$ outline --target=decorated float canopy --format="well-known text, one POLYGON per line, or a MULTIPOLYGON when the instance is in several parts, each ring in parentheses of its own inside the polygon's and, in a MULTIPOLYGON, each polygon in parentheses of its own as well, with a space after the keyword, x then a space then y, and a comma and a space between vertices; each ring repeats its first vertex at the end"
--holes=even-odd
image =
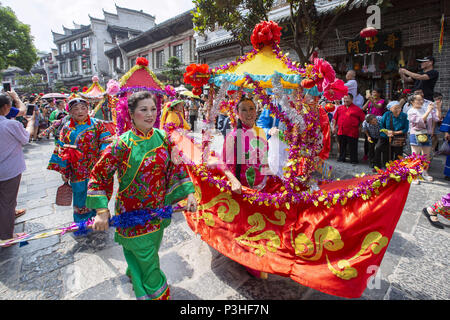
MULTIPOLYGON (((128 97, 135 92, 148 91, 156 95, 157 99, 158 117, 155 126, 159 126, 159 117, 161 113, 162 96, 174 97, 176 93, 173 87, 169 85, 165 86, 148 67, 149 63, 147 59, 140 57, 136 59, 136 65, 132 68, 117 82, 109 84, 117 99, 114 110, 114 116, 117 126, 117 134, 121 134, 131 127, 131 121, 128 110, 128 97)), ((112 91, 108 89, 107 91, 112 91)))
POLYGON ((100 101, 104 99, 105 94, 105 90, 99 83, 99 79, 97 76, 93 76, 95 77, 92 77, 92 84, 87 90, 80 93, 80 96, 86 99, 90 102, 95 103, 100 101))
POLYGON ((251 91, 255 89, 254 85, 249 82, 256 81, 270 95, 274 87, 274 78, 280 77, 281 86, 288 95, 295 89, 302 89, 304 93, 318 96, 322 94, 330 101, 341 99, 348 91, 341 80, 336 78, 335 72, 331 65, 323 59, 314 58, 311 64, 306 64, 302 66, 288 58, 288 54, 283 54, 279 46, 281 35, 281 28, 274 21, 264 21, 256 26, 251 37, 253 49, 245 55, 230 63, 211 69, 205 64, 193 64, 187 67, 184 79, 185 83, 194 86, 193 93, 197 94, 201 92, 203 86, 210 83, 220 87, 226 82, 230 84, 228 90, 238 90, 242 88, 247 91, 251 91))
MULTIPOLYGON (((231 83, 230 90, 237 90, 240 86, 249 89, 253 89, 252 85, 248 84, 245 78, 247 74, 254 80, 259 81, 260 86, 265 89, 268 89, 269 94, 274 86, 272 79, 275 74, 281 76, 281 84, 285 90, 296 89, 300 87, 302 80, 306 78, 296 70, 298 64, 293 62, 288 59, 287 55, 283 54, 277 45, 270 46, 266 45, 260 49, 254 49, 245 55, 239 58, 235 61, 216 68, 212 71, 215 75, 211 78, 211 82, 220 87, 223 81, 225 80, 231 83)), ((320 94, 315 85, 314 87, 305 89, 307 93, 317 96, 320 94)))

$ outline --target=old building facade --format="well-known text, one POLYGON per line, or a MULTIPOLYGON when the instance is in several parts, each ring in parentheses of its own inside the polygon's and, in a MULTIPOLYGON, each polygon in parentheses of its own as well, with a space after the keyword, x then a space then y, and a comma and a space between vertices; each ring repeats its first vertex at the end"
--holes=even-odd
MULTIPOLYGON (((386 98, 391 98, 393 91, 398 90, 401 83, 397 70, 402 57, 406 64, 406 68, 414 72, 419 72, 419 65, 414 59, 433 54, 436 60, 435 68, 441 74, 434 90, 442 93, 447 102, 450 98, 450 64, 447 60, 450 55, 450 2, 441 0, 412 1, 390 0, 394 6, 381 12, 381 28, 377 37, 378 44, 380 49, 369 52, 365 52, 364 41, 359 35, 360 31, 367 25, 367 19, 371 16, 367 12, 368 0, 357 0, 349 12, 342 15, 323 41, 323 45, 318 49, 319 57, 325 58, 331 62, 340 78, 344 79, 347 70, 356 69, 361 94, 365 95, 365 91, 374 88, 382 89, 386 98), (443 14, 445 18, 444 44, 439 53, 440 21, 443 14), (364 66, 374 66, 373 72, 366 72, 364 66), (356 46, 355 42, 362 46, 356 51, 348 46, 356 46)), ((199 62, 208 64, 213 67, 235 60, 241 53, 249 51, 251 47, 241 48, 229 32, 218 28, 213 32, 208 33, 204 36, 196 34, 197 51, 199 62)), ((275 2, 273 9, 269 14, 269 19, 276 21, 282 26, 287 24, 290 16, 289 7, 285 0, 280 0, 275 2)), ((318 0, 315 5, 318 13, 322 15, 326 24, 332 19, 333 11, 338 5, 342 5, 347 0, 318 0)), ((291 60, 298 60, 298 56, 292 48, 290 37, 285 37, 281 46, 284 52, 289 52, 291 60)))
POLYGON ((116 14, 103 11, 104 17, 100 19, 89 16, 90 20, 90 25, 75 25, 74 29, 63 27, 64 34, 52 32, 54 41, 58 52, 56 58, 59 70, 59 79, 68 87, 74 85, 86 85, 90 83, 93 75, 98 75, 102 83, 106 82, 110 78, 109 65, 108 59, 105 55, 105 48, 121 41, 130 39, 155 26, 155 17, 149 14, 139 11, 119 7, 116 5, 116 14))
POLYGON ((195 47, 195 43, 191 12, 187 11, 163 22, 147 30, 135 38, 117 43, 111 46, 105 53, 109 60, 110 72, 114 78, 118 79, 131 68, 135 65, 135 62, 138 57, 145 57, 149 62, 149 68, 156 74, 158 78, 164 78, 162 72, 166 70, 165 66, 169 58, 173 56, 177 57, 183 65, 179 68, 182 70, 188 65, 197 61, 195 47))

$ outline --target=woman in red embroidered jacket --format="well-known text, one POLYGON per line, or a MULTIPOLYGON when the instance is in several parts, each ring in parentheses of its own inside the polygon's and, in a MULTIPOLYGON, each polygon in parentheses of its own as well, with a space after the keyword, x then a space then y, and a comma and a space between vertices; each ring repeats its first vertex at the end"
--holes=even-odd
POLYGON ((86 100, 80 98, 76 98, 69 101, 68 106, 70 118, 61 130, 57 144, 47 169, 56 171, 62 174, 63 181, 70 181, 73 192, 73 197, 74 221, 77 223, 88 220, 96 215, 95 210, 87 209, 86 202, 87 186, 90 173, 102 152, 110 142, 111 134, 107 129, 103 122, 97 119, 88 117, 89 105, 86 100))
POLYGON ((194 195, 194 186, 183 165, 175 165, 172 161, 173 147, 167 138, 166 132, 153 127, 157 117, 156 98, 148 92, 137 92, 128 99, 128 106, 133 124, 133 128, 117 138, 105 151, 91 173, 87 203, 88 207, 97 209, 97 216, 94 223, 94 230, 103 231, 109 227, 110 217, 108 203, 112 195, 114 174, 118 172, 119 186, 115 204, 115 215, 112 219, 116 228, 115 241, 122 245, 125 258, 128 264, 127 274, 131 279, 137 299, 161 300, 170 298, 170 292, 165 275, 160 269, 158 252, 163 235, 163 230, 170 224, 171 206, 182 200, 187 198, 187 209, 195 213, 197 205, 194 195))

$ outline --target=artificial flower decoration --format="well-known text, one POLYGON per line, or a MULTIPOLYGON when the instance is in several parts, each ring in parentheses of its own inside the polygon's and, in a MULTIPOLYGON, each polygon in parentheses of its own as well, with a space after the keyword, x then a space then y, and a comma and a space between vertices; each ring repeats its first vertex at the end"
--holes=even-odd
POLYGON ((39 96, 43 96, 45 94, 43 93, 39 93, 39 96))
POLYGON ((261 49, 263 46, 268 45, 279 44, 281 37, 281 32, 282 28, 276 23, 272 21, 264 21, 255 26, 251 39, 251 43, 255 49, 261 49))
POLYGON ((330 113, 334 112, 335 108, 335 105, 332 103, 327 103, 324 107, 327 112, 330 113))
POLYGON ((84 86, 82 90, 82 92, 84 92, 88 91, 89 88, 85 86, 84 86))
POLYGON ((192 93, 197 96, 201 95, 203 91, 202 87, 195 87, 192 89, 192 93))
POLYGON ((107 86, 107 91, 106 89, 107 94, 112 96, 117 94, 120 90, 120 85, 118 81, 113 79, 112 79, 108 81, 107 86))
POLYGON ((331 83, 328 83, 324 88, 323 93, 325 98, 330 101, 339 100, 343 98, 344 96, 348 94, 348 87, 346 87, 344 82, 343 81, 339 79, 335 79, 335 81, 331 83))
POLYGON ((190 84, 195 87, 200 87, 208 83, 210 75, 209 68, 210 67, 206 64, 190 64, 186 69, 186 73, 184 73, 184 81, 186 84, 190 84))
POLYGON ((326 87, 328 83, 329 84, 334 82, 336 77, 336 74, 333 68, 326 60, 318 58, 314 59, 314 66, 315 70, 319 73, 319 77, 316 81, 316 85, 317 85, 319 91, 324 91, 324 87, 326 87))
POLYGON ((173 86, 169 85, 168 84, 165 88, 165 92, 168 96, 172 97, 176 96, 176 92, 173 86))
POLYGON ((73 87, 72 86, 71 91, 73 93, 75 93, 79 91, 79 87, 75 87, 77 86, 73 87))
POLYGON ((145 58, 141 57, 138 57, 136 60, 136 64, 140 66, 147 67, 149 65, 149 61, 145 58))

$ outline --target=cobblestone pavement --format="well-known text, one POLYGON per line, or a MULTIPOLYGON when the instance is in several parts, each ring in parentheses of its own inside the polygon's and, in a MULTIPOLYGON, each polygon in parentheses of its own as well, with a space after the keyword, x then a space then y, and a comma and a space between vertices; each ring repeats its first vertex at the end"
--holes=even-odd
MULTIPOLYGON (((105 233, 95 233, 79 239, 70 234, 32 241, 26 246, 15 246, 0 249, 0 299, 75 300, 135 300, 131 284, 125 274, 126 265, 121 247, 113 241, 113 229, 105 233)), ((360 299, 371 300, 450 299, 450 279, 448 275, 450 256, 450 223, 443 221, 448 226, 442 231, 431 226, 421 213, 423 207, 431 204, 449 189, 449 182, 441 179, 445 158, 439 157, 433 160, 430 172, 435 178, 433 183, 423 182, 419 185, 412 185, 408 199, 376 278, 360 299)), ((260 299, 291 300, 345 300, 300 285, 290 279, 270 274, 268 280, 257 280, 248 275, 243 267, 210 247, 192 232, 181 214, 175 216, 172 223, 166 231, 160 252, 161 264, 171 287, 172 299, 197 300, 205 299, 246 300, 260 299)), ((69 225, 72 221, 71 207, 58 207, 54 203, 57 188, 62 182, 59 174, 45 169, 53 148, 53 140, 44 140, 25 147, 27 169, 22 178, 18 199, 18 208, 27 208, 27 213, 16 220, 15 232, 42 232, 69 225)), ((347 178, 368 170, 367 164, 352 165, 345 163, 338 163, 332 159, 327 162, 333 166, 335 177, 347 178)), ((221 148, 223 142, 219 138, 215 142, 215 148, 221 148)))

